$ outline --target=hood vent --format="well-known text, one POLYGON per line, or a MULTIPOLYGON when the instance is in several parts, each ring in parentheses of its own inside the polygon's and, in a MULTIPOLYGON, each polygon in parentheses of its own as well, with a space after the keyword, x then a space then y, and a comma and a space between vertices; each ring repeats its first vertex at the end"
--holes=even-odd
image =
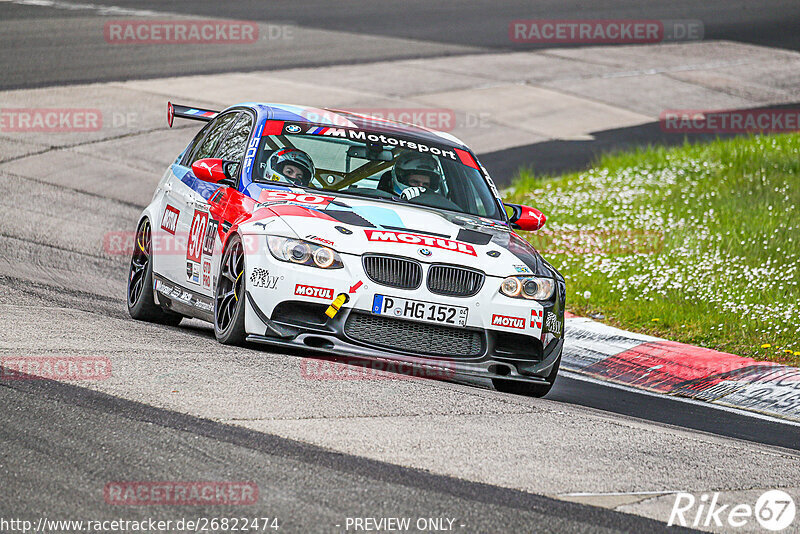
POLYGON ((355 212, 342 210, 337 210, 327 209, 323 213, 342 223, 354 226, 369 228, 375 228, 375 225, 355 212))
POLYGON ((492 240, 492 234, 461 228, 457 236, 456 240, 472 244, 481 245, 486 245, 492 240))

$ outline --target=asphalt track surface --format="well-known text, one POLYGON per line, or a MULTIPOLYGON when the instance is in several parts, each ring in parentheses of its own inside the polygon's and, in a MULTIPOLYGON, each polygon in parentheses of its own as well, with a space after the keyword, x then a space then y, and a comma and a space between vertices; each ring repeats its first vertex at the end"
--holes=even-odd
MULTIPOLYGON (((336 531, 347 516, 446 516, 458 518, 469 532, 518 531, 581 532, 655 532, 667 529, 663 522, 401 466, 328 450, 314 445, 153 406, 69 384, 35 380, 0 383, 0 517, 56 517, 113 518, 122 514, 102 501, 102 485, 111 480, 243 480, 257 481, 263 499, 246 515, 279 517, 288 531, 336 531)), ((705 3, 700 9, 694 2, 658 4, 611 2, 589 13, 563 2, 539 3, 536 11, 524 4, 471 3, 469 9, 451 10, 443 4, 407 3, 391 18, 376 4, 343 2, 323 17, 312 3, 283 3, 252 10, 253 3, 177 2, 169 11, 191 15, 283 21, 321 29, 434 41, 452 49, 433 48, 416 54, 457 53, 460 46, 507 49, 506 21, 516 18, 700 18, 706 23, 706 36, 796 48, 790 29, 796 29, 800 7, 795 3, 705 3), (499 33, 489 29, 493 21, 501 24, 499 33)), ((86 208, 124 229, 142 206, 134 201, 124 203, 94 194, 85 206, 71 207, 39 240, 31 237, 30 221, 8 216, 0 234, 3 268, 0 303, 43 315, 60 310, 75 310, 124 320, 124 295, 117 292, 126 270, 125 258, 102 258, 74 251, 81 241, 63 221, 76 222, 86 208), (68 272, 78 280, 58 276, 58 256, 63 253, 76 264, 68 272), (86 289, 103 285, 103 279, 115 280, 114 291, 86 289)), ((681 431, 693 431, 800 451, 799 427, 737 413, 561 376, 548 398, 550 404, 585 408, 622 420, 636 420, 681 431)), ((107 80, 102 56, 109 47, 101 42, 81 48, 80 55, 55 41, 49 51, 1 44, 0 59, 6 70, 2 88, 107 80), (34 67, 44 55, 59 65, 45 74, 34 67), (99 70, 81 68, 88 58, 99 70)), ((71 18, 87 16, 80 11, 1 3, 2 21, 40 20, 41 26, 68 25, 71 18)), ((254 68, 354 61, 333 52, 311 54, 314 46, 294 57, 266 58, 254 68)), ((34 200, 21 200, 30 188, 36 196, 51 195, 53 189, 15 179, 5 199, 23 212, 43 213, 34 200)), ((158 57, 126 64, 126 76, 135 78, 163 75, 158 57)), ((125 518, 198 515, 196 510, 126 508, 125 518)), ((181 334, 195 338, 198 344, 208 341, 209 331, 191 324, 180 328, 181 334)), ((168 74, 203 72, 203 57, 184 58, 185 70, 168 74)), ((67 190, 54 200, 67 206, 80 195, 67 190)), ((379 50, 380 59, 405 56, 402 50, 379 50)), ((135 8, 163 9, 163 3, 135 2, 135 8)), ((205 508, 200 515, 230 515, 230 510, 205 508)), ((28 43, 42 42, 42 35, 27 34, 28 43)), ((134 6, 134 2, 113 2, 108 5, 134 6)), ((167 338, 178 330, 161 328, 167 338)))
MULTIPOLYGON (((542 46, 510 43, 508 32, 510 22, 516 19, 623 19, 700 20, 704 25, 704 39, 727 40, 796 50, 800 49, 797 29, 800 25, 800 3, 793 0, 716 0, 705 2, 682 0, 673 2, 618 0, 589 3, 578 0, 514 1, 434 2, 419 0, 391 4, 353 0, 330 2, 324 0, 287 2, 188 0, 167 3, 159 1, 104 0, 79 4, 91 6, 111 6, 189 16, 248 20, 277 25, 287 24, 328 32, 399 39, 397 43, 386 46, 363 40, 349 47, 341 37, 335 47, 314 46, 325 42, 324 34, 305 35, 288 43, 276 40, 270 52, 253 57, 229 53, 220 58, 210 48, 207 53, 187 55, 177 47, 138 47, 136 58, 123 55, 128 52, 107 44, 93 26, 82 25, 82 18, 98 14, 98 10, 11 4, 2 6, 3 20, 11 26, 0 35, 0 63, 5 67, 0 89, 166 76, 323 65, 453 54, 531 49, 542 46), (19 29, 34 20, 42 31, 30 34, 19 29), (415 41, 440 45, 417 48, 415 41)), ((105 15, 105 19, 114 20, 114 13, 105 15)))
MULTIPOLYGON (((262 499, 258 505, 238 510, 252 517, 277 517, 284 532, 335 531, 349 517, 433 517, 437 514, 457 519, 455 530, 474 532, 525 532, 534 528, 540 532, 671 532, 675 530, 653 520, 483 484, 474 483, 324 450, 318 447, 168 411, 55 382, 25 381, 0 389, 4 470, 0 472, 6 482, 0 511, 3 517, 82 517, 101 520, 120 516, 97 496, 108 481, 121 480, 164 479, 164 472, 178 480, 214 479, 243 480, 257 482, 262 499), (24 463, 36 463, 37 469, 18 469, 24 463), (75 470, 82 472, 79 485, 74 480, 75 470)), ((130 520, 152 517, 163 519, 197 516, 196 509, 177 510, 127 509, 123 516, 130 520)), ((204 507, 202 515, 222 518, 231 512, 222 507, 204 507)))
MULTIPOLYGON (((392 5, 354 0, 342 2, 181 1, 175 2, 111 0, 92 2, 9 0, 0 3, 0 64, 4 67, 0 90, 161 77, 347 64, 413 58, 540 49, 544 46, 509 42, 508 24, 515 19, 623 19, 696 20, 702 22, 705 39, 728 40, 799 51, 800 3, 793 0, 716 0, 709 2, 607 1, 590 7, 577 0, 536 2, 516 1, 499 3, 482 0, 465 4, 418 0, 392 5), (224 18, 259 22, 275 28, 291 27, 289 40, 278 37, 256 50, 214 45, 188 48, 180 46, 110 46, 102 37, 103 23, 114 19, 171 18, 224 18), (104 7, 131 11, 102 11, 104 7)), ((482 161, 502 187, 522 165, 542 176, 584 169, 604 153, 658 144, 680 144, 684 137, 663 134, 657 122, 636 127, 593 132, 593 140, 565 140, 544 142, 481 154, 482 161)), ((703 141, 708 135, 687 134, 689 141, 703 141)), ((262 32, 266 38, 269 28, 262 27, 262 32)))

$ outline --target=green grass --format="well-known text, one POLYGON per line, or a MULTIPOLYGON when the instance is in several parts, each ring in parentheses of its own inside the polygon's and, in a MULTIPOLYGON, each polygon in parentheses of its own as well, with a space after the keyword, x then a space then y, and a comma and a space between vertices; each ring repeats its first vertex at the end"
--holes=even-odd
POLYGON ((549 217, 543 231, 524 234, 567 279, 567 309, 579 315, 601 317, 606 322, 623 328, 763 360, 800 366, 800 134, 745 137, 674 148, 655 148, 603 157, 590 171, 553 178, 536 177, 524 170, 504 196, 509 201, 535 206, 549 217))

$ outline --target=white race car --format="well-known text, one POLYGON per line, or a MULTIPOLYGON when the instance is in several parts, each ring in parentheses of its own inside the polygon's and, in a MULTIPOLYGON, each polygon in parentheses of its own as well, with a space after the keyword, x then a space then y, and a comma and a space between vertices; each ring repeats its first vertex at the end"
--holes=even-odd
POLYGON ((556 377, 562 352, 565 293, 564 278, 512 229, 537 230, 544 224, 544 215, 531 207, 503 204, 492 181, 469 148, 449 134, 348 112, 274 104, 240 104, 220 112, 168 104, 168 124, 177 116, 208 122, 168 168, 138 224, 128 283, 128 307, 132 318, 176 325, 185 316, 213 322, 217 341, 227 344, 250 342, 299 347, 372 360, 394 361, 413 368, 490 378, 498 390, 537 396, 547 394, 556 377))

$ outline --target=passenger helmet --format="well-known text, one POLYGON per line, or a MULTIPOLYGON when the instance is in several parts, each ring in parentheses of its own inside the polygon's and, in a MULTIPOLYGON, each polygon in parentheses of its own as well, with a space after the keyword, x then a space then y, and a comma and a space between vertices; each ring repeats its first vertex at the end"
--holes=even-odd
POLYGON ((441 175, 438 163, 432 155, 428 154, 422 154, 411 151, 406 151, 398 157, 391 172, 394 192, 399 195, 405 189, 409 187, 408 176, 415 174, 420 174, 429 176, 431 180, 431 184, 430 191, 438 191, 441 181, 441 175))

